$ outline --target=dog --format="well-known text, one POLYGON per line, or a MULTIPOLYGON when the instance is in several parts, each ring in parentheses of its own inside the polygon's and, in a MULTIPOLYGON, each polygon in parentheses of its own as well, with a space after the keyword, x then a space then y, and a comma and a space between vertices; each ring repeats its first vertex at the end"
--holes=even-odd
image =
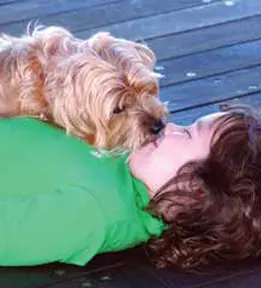
POLYGON ((154 71, 156 58, 152 50, 143 44, 114 37, 107 32, 100 32, 85 40, 79 39, 63 27, 50 26, 52 27, 37 27, 31 32, 17 38, 9 35, 1 35, 0 40, 0 117, 11 117, 20 116, 35 117, 51 123, 64 129, 97 148, 109 150, 118 149, 131 151, 157 138, 158 133, 164 128, 164 120, 168 112, 165 104, 160 101, 158 96, 159 86, 158 79, 160 75, 154 71))

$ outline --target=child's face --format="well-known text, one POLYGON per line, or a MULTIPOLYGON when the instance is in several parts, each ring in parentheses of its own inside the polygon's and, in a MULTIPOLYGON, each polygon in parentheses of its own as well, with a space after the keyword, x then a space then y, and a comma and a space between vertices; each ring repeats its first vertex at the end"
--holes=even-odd
POLYGON ((208 157, 210 150, 210 142, 216 126, 218 118, 225 113, 214 113, 200 118, 191 125, 189 126, 179 126, 169 122, 166 126, 164 135, 158 141, 149 144, 136 151, 131 157, 129 165, 131 171, 134 176, 142 181, 146 184, 152 195, 163 185, 170 179, 175 176, 178 170, 185 164, 190 161, 204 159, 208 157))

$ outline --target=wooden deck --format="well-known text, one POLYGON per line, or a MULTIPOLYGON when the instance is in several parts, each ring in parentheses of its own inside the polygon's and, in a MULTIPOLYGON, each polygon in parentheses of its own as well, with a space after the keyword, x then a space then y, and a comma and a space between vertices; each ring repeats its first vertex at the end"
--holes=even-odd
MULTIPOLYGON (((261 106, 261 0, 95 0, 0 0, 0 31, 16 35, 23 34, 29 21, 36 21, 40 24, 49 25, 62 25, 69 29, 79 37, 87 38, 96 31, 110 31, 113 35, 129 39, 145 41, 155 52, 158 60, 158 69, 165 74, 165 78, 161 80, 161 97, 164 101, 168 101, 172 120, 181 123, 188 123, 203 114, 217 110, 220 104, 228 101, 251 104, 257 106, 261 106)), ((31 274, 25 275, 19 271, 15 276, 22 279, 18 285, 3 282, 5 278, 0 278, 0 287, 40 287, 39 281, 45 282, 47 274, 52 270, 41 271, 35 279, 31 274), (27 281, 34 281, 32 286, 22 285, 27 281)), ((65 272, 57 270, 48 280, 63 277, 65 272)), ((0 275, 6 274, 12 276, 12 270, 2 269, 0 275)), ((70 287, 92 287, 87 285, 83 286, 69 286, 70 287)))

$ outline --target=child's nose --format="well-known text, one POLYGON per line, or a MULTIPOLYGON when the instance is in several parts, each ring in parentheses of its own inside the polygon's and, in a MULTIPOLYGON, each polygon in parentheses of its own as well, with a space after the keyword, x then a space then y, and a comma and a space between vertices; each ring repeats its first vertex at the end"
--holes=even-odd
POLYGON ((178 132, 183 131, 181 130, 185 128, 184 127, 179 125, 177 125, 171 122, 167 123, 165 128, 164 131, 165 135, 170 134, 172 134, 174 132, 178 132))

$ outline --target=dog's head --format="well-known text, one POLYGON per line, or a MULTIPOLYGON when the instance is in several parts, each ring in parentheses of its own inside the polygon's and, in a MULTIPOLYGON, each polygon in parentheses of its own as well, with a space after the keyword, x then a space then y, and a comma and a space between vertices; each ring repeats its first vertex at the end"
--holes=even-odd
POLYGON ((76 38, 66 30, 52 27, 38 33, 41 40, 41 46, 45 56, 41 62, 52 59, 57 62, 51 67, 49 62, 47 77, 45 81, 45 95, 52 95, 46 97, 51 109, 50 113, 55 123, 63 127, 68 131, 78 136, 98 148, 110 150, 118 149, 123 150, 132 150, 156 138, 164 126, 164 119, 167 113, 166 106, 158 99, 158 79, 160 75, 154 72, 155 54, 145 45, 122 39, 116 38, 105 32, 98 33, 87 40, 81 40, 76 38))
MULTIPOLYGON (((85 139, 98 148, 111 150, 115 149, 126 150, 132 150, 156 138, 158 134, 164 126, 164 118, 167 112, 165 105, 161 103, 158 97, 158 79, 159 75, 153 71, 155 61, 155 57, 152 51, 144 45, 130 41, 115 38, 106 33, 98 33, 88 40, 80 44, 85 47, 84 54, 75 58, 66 73, 73 73, 73 88, 72 94, 76 96, 77 101, 72 104, 76 107, 70 113, 71 116, 70 121, 77 118, 77 123, 71 123, 71 127, 77 127, 79 136, 85 139)), ((70 91, 69 86, 66 91, 70 91)))

